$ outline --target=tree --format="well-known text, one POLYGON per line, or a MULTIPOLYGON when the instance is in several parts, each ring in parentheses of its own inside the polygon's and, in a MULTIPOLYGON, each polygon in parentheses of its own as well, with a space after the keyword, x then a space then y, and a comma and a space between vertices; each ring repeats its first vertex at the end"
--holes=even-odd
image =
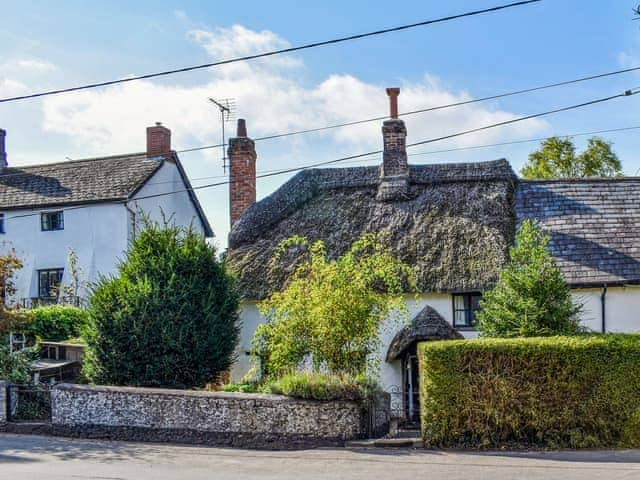
POLYGON ((477 314, 478 327, 483 337, 521 337, 577 334, 580 330, 578 314, 582 311, 582 306, 574 303, 568 286, 563 277, 562 273, 548 249, 549 237, 543 234, 538 222, 525 220, 520 227, 516 236, 516 243, 509 251, 509 262, 501 271, 498 283, 492 290, 485 292, 480 303, 481 309, 477 314))
POLYGON ((156 386, 179 388, 203 386, 229 369, 234 360, 234 352, 239 334, 239 298, 233 277, 227 273, 225 264, 217 259, 215 248, 193 230, 169 225, 165 220, 162 224, 153 224, 147 221, 118 267, 116 276, 103 277, 93 286, 89 302, 89 325, 84 336, 89 348, 84 364, 84 372, 92 382, 117 385, 156 386))
POLYGON ((550 137, 542 142, 540 148, 529 155, 528 163, 521 169, 521 175, 526 179, 574 178, 591 177, 611 177, 621 175, 621 164, 617 156, 612 149, 612 143, 597 137, 589 138, 587 148, 581 153, 576 155, 574 143, 568 138, 550 137))
POLYGON ((13 303, 13 297, 16 293, 14 277, 16 271, 21 269, 23 265, 21 260, 15 254, 14 250, 12 249, 5 254, 0 256, 0 290, 2 299, 0 302, 0 340, 5 335, 19 328, 24 323, 25 318, 13 303))
POLYGON ((388 316, 407 314, 403 298, 404 280, 413 286, 413 272, 408 266, 396 260, 385 248, 381 238, 369 235, 355 242, 347 253, 335 260, 328 259, 325 245, 321 240, 310 245, 305 238, 293 237, 282 243, 275 259, 294 246, 304 250, 304 256, 284 289, 273 293, 258 306, 268 321, 257 328, 254 338, 254 348, 262 362, 263 375, 274 378, 297 369, 309 355, 315 371, 327 370, 331 373, 355 375, 366 373, 367 362, 372 360, 379 344, 379 329, 388 316))

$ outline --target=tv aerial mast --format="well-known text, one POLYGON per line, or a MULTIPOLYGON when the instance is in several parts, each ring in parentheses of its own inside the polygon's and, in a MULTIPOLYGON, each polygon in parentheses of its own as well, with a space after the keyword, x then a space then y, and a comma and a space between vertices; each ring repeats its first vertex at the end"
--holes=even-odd
POLYGON ((231 121, 236 108, 235 99, 231 98, 219 99, 217 100, 210 97, 208 100, 214 104, 219 109, 221 117, 222 157, 223 170, 226 174, 227 161, 226 148, 225 123, 231 121))

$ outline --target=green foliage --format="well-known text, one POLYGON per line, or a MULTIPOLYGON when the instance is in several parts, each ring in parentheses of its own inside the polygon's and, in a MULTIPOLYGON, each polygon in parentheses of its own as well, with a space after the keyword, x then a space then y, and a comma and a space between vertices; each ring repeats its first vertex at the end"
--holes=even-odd
POLYGON ((39 340, 56 341, 61 341, 79 337, 88 324, 88 313, 80 308, 70 306, 58 305, 52 305, 32 309, 25 312, 26 323, 23 329, 24 333, 34 336, 39 340))
POLYGON ((217 259, 215 249, 203 238, 192 230, 164 224, 160 225, 148 223, 140 231, 119 267, 117 275, 100 279, 93 288, 89 304, 90 325, 84 336, 89 347, 84 364, 84 372, 91 382, 116 385, 161 386, 177 388, 203 386, 230 368, 239 333, 239 299, 234 280, 227 272, 225 265, 217 259))
POLYGON ((259 326, 254 337, 254 349, 262 361, 263 374, 274 378, 295 370, 309 354, 314 363, 314 370, 326 369, 330 373, 357 375, 365 372, 367 366, 378 346, 380 327, 386 317, 407 315, 402 296, 404 280, 413 285, 413 273, 409 267, 399 262, 387 251, 381 238, 369 235, 355 242, 347 253, 335 260, 328 259, 324 243, 319 241, 309 245, 304 238, 294 237, 282 243, 277 256, 294 246, 304 250, 306 256, 299 264, 283 291, 274 293, 258 306, 269 322, 259 326))
POLYGON ((640 447, 640 337, 636 335, 595 335, 591 336, 506 339, 485 339, 420 343, 418 351, 421 375, 421 406, 423 435, 427 445, 434 447, 469 447, 534 446, 558 448, 640 447))
POLYGON ((621 164, 617 156, 612 149, 612 143, 597 137, 589 138, 586 150, 577 155, 572 140, 567 138, 552 137, 543 141, 540 148, 529 155, 528 163, 521 169, 521 175, 526 179, 572 178, 591 177, 611 177, 621 175, 621 164))
POLYGON ((13 383, 24 384, 31 382, 30 364, 34 357, 34 352, 30 350, 24 350, 12 353, 9 351, 8 347, 0 346, 0 380, 8 381, 13 383))
POLYGON ((293 372, 282 376, 275 380, 267 380, 263 382, 232 384, 222 385, 221 390, 227 392, 259 393, 278 394, 298 398, 323 401, 339 400, 350 401, 361 401, 380 392, 380 388, 377 382, 368 377, 362 375, 355 377, 343 374, 331 374, 312 372, 293 372))
POLYGON ((16 292, 14 281, 14 276, 15 272, 23 267, 22 261, 15 255, 15 251, 12 249, 4 255, 0 255, 0 291, 4 292, 4 296, 8 300, 0 303, 0 339, 10 332, 15 331, 21 328, 25 320, 20 311, 10 305, 12 298, 16 292))
POLYGON ((335 400, 341 400, 358 401, 362 400, 365 393, 365 387, 369 384, 360 377, 356 378, 349 375, 324 374, 320 373, 304 372, 299 372, 284 375, 269 384, 268 387, 271 393, 280 394, 298 398, 326 401, 335 400))
POLYGON ((567 334, 575 334, 580 332, 579 315, 582 309, 581 305, 574 304, 569 286, 565 282, 561 271, 548 250, 549 237, 543 234, 538 223, 526 220, 521 225, 516 236, 516 245, 509 250, 510 261, 500 272, 499 282, 493 289, 484 293, 480 305, 482 309, 476 315, 478 322, 477 326, 482 336, 491 337, 545 336, 567 334))

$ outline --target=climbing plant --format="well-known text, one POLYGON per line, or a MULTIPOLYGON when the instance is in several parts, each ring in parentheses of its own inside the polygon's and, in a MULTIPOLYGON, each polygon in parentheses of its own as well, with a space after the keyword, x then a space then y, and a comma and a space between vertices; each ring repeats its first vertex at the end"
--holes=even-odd
POLYGON ((394 258, 387 248, 383 236, 365 235, 353 244, 345 254, 333 260, 328 257, 326 246, 321 240, 310 244, 306 238, 293 237, 281 243, 273 261, 277 261, 288 249, 299 248, 302 257, 284 289, 273 293, 259 305, 260 312, 267 318, 267 322, 259 326, 254 337, 254 350, 261 359, 263 374, 272 378, 297 369, 306 360, 311 361, 312 370, 343 374, 358 375, 366 372, 368 363, 375 362, 380 340, 380 330, 386 318, 406 317, 406 307, 402 296, 405 290, 414 288, 414 273, 410 267, 394 258))

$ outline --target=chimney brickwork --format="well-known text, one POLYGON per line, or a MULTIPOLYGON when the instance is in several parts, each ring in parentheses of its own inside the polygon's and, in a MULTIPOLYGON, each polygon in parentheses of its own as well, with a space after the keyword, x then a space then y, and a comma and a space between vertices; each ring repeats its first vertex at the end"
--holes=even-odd
POLYGON ((152 157, 162 156, 166 161, 172 161, 173 159, 171 151, 171 130, 163 126, 160 122, 156 122, 156 125, 151 127, 147 127, 146 134, 147 132, 147 147, 146 152, 147 156, 152 157))
POLYGON ((0 168, 7 167, 8 165, 6 149, 6 130, 2 129, 0 129, 0 168))
POLYGON ((377 200, 388 201, 402 199, 408 197, 408 188, 409 172, 406 148, 406 127, 403 121, 398 118, 397 96, 399 95, 399 88, 387 88, 390 101, 390 113, 391 119, 384 121, 382 128, 383 140, 383 162, 381 167, 380 182, 377 195, 377 200))
POLYGON ((247 137, 247 133, 246 124, 244 119, 239 119, 237 127, 237 136, 229 140, 228 155, 230 166, 229 201, 230 199, 230 223, 231 227, 240 217, 246 209, 256 201, 256 161, 257 157, 254 141, 247 137))

